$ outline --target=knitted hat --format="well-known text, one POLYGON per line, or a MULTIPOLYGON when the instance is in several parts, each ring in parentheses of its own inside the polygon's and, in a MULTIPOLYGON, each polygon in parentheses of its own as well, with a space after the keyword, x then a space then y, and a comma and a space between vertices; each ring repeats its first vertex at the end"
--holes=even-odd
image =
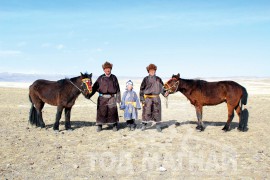
POLYGON ((133 86, 133 82, 130 80, 126 82, 126 86, 131 85, 133 86))

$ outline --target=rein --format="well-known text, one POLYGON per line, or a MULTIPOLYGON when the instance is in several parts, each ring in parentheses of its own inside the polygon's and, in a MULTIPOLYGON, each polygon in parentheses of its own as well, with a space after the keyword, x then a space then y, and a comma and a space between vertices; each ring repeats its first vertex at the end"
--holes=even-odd
POLYGON ((75 87, 82 93, 84 92, 76 85, 69 79, 66 79, 75 87))
MULTIPOLYGON (((177 90, 179 86, 179 83, 181 82, 177 81, 173 84, 175 85, 169 86, 168 83, 164 84, 170 88, 166 89, 164 89, 170 93, 175 93, 177 90), (174 91, 171 91, 172 87, 173 88, 176 87, 174 91)), ((168 103, 169 99, 168 101, 168 95, 165 100, 166 104, 166 108, 168 108, 168 103)))
POLYGON ((167 108, 168 110, 168 97, 169 96, 165 97, 166 110, 167 108))

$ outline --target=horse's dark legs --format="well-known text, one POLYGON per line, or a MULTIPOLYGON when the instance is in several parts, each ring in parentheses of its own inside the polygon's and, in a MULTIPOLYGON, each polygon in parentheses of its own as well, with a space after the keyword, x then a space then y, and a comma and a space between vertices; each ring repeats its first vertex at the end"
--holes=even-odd
POLYGON ((244 117, 248 118, 245 116, 245 112, 241 110, 241 107, 239 103, 237 107, 235 107, 235 109, 239 117, 239 123, 238 130, 241 131, 245 131, 246 130, 244 126, 245 126, 244 123, 246 121, 245 118, 244 117), (244 119, 242 119, 243 117, 244 119))
POLYGON ((241 108, 239 104, 234 108, 239 118, 239 124, 241 120, 241 108))
POLYGON ((43 128, 45 127, 45 123, 44 123, 42 115, 42 111, 37 110, 37 114, 40 127, 43 128))
POLYGON ((222 130, 227 131, 230 129, 230 125, 232 120, 234 116, 234 107, 231 105, 227 104, 228 110, 228 118, 227 122, 223 128, 222 130))
POLYGON ((65 108, 65 129, 68 130, 72 130, 70 121, 71 109, 72 108, 65 108))
POLYGON ((202 120, 202 106, 197 106, 195 107, 196 109, 196 113, 198 121, 198 126, 195 128, 200 131, 204 131, 205 128, 203 123, 202 120))
POLYGON ((59 130, 59 121, 60 121, 63 109, 63 107, 59 106, 57 108, 56 118, 53 128, 56 132, 57 131, 59 130))
POLYGON ((39 127, 44 128, 45 126, 45 124, 43 120, 42 114, 42 110, 44 106, 44 102, 40 101, 42 102, 36 103, 36 105, 35 105, 37 112, 37 119, 38 117, 37 123, 39 127))

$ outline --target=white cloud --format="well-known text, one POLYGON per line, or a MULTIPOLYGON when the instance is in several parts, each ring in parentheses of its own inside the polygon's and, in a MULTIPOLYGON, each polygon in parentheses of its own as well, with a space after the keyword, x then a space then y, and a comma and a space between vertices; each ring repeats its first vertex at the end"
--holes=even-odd
POLYGON ((40 47, 45 48, 55 48, 59 50, 61 50, 65 48, 66 47, 62 44, 54 45, 56 44, 48 43, 44 43, 40 45, 42 46, 40 47))
POLYGON ((104 51, 105 50, 99 47, 96 48, 87 49, 81 50, 80 51, 80 52, 89 53, 100 53, 104 51))
POLYGON ((65 46, 62 44, 60 44, 55 47, 59 50, 60 50, 64 48, 65 46))
POLYGON ((23 42, 25 41, 21 42, 18 42, 17 45, 18 47, 22 47, 27 45, 27 42, 23 42))
POLYGON ((71 37, 75 35, 75 32, 73 31, 71 31, 67 33, 68 37, 71 37))
POLYGON ((51 47, 51 44, 49 43, 43 43, 41 46, 41 47, 46 48, 51 47))
POLYGON ((97 48, 93 51, 100 52, 104 51, 103 50, 102 48, 97 48))
POLYGON ((0 49, 0 57, 1 57, 16 56, 21 54, 22 52, 21 51, 11 50, 5 50, 1 51, 0 49))

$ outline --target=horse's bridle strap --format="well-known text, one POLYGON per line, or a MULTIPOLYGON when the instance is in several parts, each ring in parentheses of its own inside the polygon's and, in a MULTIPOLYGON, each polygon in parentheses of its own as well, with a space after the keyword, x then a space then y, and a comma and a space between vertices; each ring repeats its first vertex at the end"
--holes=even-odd
POLYGON ((76 85, 69 79, 66 79, 75 87, 82 93, 84 92, 76 85))
POLYGON ((173 92, 170 90, 174 87, 176 87, 176 88, 173 93, 175 93, 177 90, 179 85, 179 81, 177 81, 173 84, 175 85, 169 86, 167 82, 166 85, 170 88, 166 89, 166 90, 170 92, 173 92))

